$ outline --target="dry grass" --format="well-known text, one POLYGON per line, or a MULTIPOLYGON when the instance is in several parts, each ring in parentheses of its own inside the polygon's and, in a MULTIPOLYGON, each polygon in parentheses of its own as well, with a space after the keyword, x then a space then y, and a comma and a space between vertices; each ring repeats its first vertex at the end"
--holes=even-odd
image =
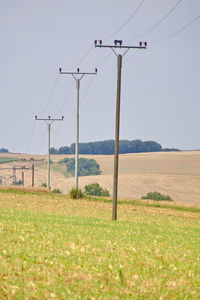
MULTIPOLYGON (((141 196, 151 191, 158 191, 165 194, 169 194, 173 198, 175 202, 185 204, 200 204, 200 151, 187 151, 183 152, 155 153, 130 154, 120 155, 119 184, 119 197, 132 198, 141 198, 141 196)), ((80 177, 80 187, 82 188, 87 184, 97 182, 101 185, 109 190, 112 195, 112 186, 113 178, 112 174, 113 166, 113 156, 97 155, 99 156, 84 155, 83 157, 96 159, 101 167, 102 175, 98 176, 94 176, 80 177)), ((55 167, 51 177, 52 181, 51 185, 53 189, 59 189, 63 191, 63 193, 69 193, 70 189, 74 186, 74 178, 66 178, 61 172, 57 172, 55 167)), ((36 167, 36 178, 35 183, 38 188, 42 183, 46 182, 46 166, 39 163, 36 167)), ((60 160, 67 157, 72 157, 72 155, 52 155, 51 159, 56 163, 60 160)), ((31 171, 26 171, 25 178, 26 186, 31 186, 31 171)), ((9 154, 10 157, 29 158, 34 156, 33 155, 9 154)), ((40 159, 46 156, 36 155, 34 157, 40 159)), ((19 180, 22 173, 18 172, 17 175, 19 180)))

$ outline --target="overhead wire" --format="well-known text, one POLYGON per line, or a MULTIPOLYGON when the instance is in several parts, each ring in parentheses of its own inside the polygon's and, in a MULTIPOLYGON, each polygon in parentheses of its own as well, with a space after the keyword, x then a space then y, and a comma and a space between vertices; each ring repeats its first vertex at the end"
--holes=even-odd
MULTIPOLYGON (((86 97, 92 84, 94 80, 94 76, 92 76, 89 82, 88 86, 87 86, 85 91, 83 97, 80 98, 80 104, 81 106, 86 97)), ((56 132, 54 137, 53 144, 55 144, 58 138, 58 137, 60 130, 61 124, 59 124, 59 126, 56 132)), ((66 114, 65 115, 65 116, 74 115, 76 111, 76 108, 72 108, 74 109, 72 110, 66 114)), ((69 94, 70 93, 72 89, 72 85, 71 85, 69 93, 68 92, 68 96, 69 94)), ((65 104, 64 102, 64 104, 63 107, 65 104)))
POLYGON ((198 16, 188 23, 182 27, 178 30, 164 37, 157 40, 155 41, 160 41, 168 39, 180 33, 186 29, 194 23, 200 18, 200 15, 198 16))
POLYGON ((103 40, 105 40, 113 36, 122 30, 130 21, 136 14, 142 6, 144 4, 145 0, 142 0, 136 8, 124 23, 116 30, 111 34, 103 38, 103 40))
POLYGON ((143 33, 131 39, 131 40, 135 40, 137 39, 145 36, 151 32, 155 29, 168 18, 171 13, 181 4, 182 1, 183 3, 183 0, 179 0, 176 4, 176 5, 173 6, 163 18, 149 29, 143 33))
POLYGON ((92 50, 94 46, 92 43, 91 45, 82 57, 75 65, 75 67, 79 66, 86 58, 90 53, 92 50))
POLYGON ((46 127, 44 133, 45 134, 43 134, 41 142, 37 148, 37 153, 40 151, 44 143, 45 138, 47 134, 47 132, 46 127))
MULTIPOLYGON (((72 91, 73 86, 74 84, 74 80, 72 80, 72 82, 68 91, 65 97, 63 102, 58 110, 57 110, 56 114, 57 114, 63 109, 67 102, 72 91)), ((61 122, 58 127, 54 136, 53 144, 55 144, 58 138, 59 132, 60 134, 61 122)), ((67 114, 64 114, 65 117, 71 115, 74 111, 75 110, 73 107, 73 111, 71 110, 72 111, 65 113, 67 114)))
POLYGON ((41 114, 43 114, 46 110, 47 108, 50 104, 53 98, 57 85, 59 77, 59 73, 58 73, 55 81, 52 88, 49 98, 46 104, 40 113, 41 114))
POLYGON ((35 120, 34 121, 32 128, 30 137, 26 148, 25 153, 28 153, 29 152, 33 137, 36 125, 35 120))
POLYGON ((124 61, 124 65, 125 64, 134 57, 140 52, 140 49, 137 49, 139 50, 135 50, 137 51, 135 52, 124 61))
POLYGON ((74 84, 74 79, 71 83, 70 87, 65 97, 64 96, 64 100, 57 111, 56 110, 56 115, 61 112, 61 111, 66 104, 72 91, 72 88, 74 84))
MULTIPOLYGON (((110 35, 104 37, 103 39, 105 40, 113 36, 124 28, 136 14, 142 6, 146 0, 141 0, 139 4, 133 12, 123 24, 115 31, 111 34, 108 34, 110 35)), ((75 65, 75 67, 79 66, 86 58, 90 53, 92 50, 94 46, 92 43, 91 45, 82 57, 75 65)))
POLYGON ((89 91, 90 87, 91 87, 94 80, 94 76, 92 76, 88 85, 86 88, 85 92, 84 93, 83 97, 81 97, 80 104, 81 105, 85 99, 89 91))
POLYGON ((97 67, 101 66, 103 64, 111 57, 113 53, 111 51, 109 54, 104 57, 105 58, 101 60, 97 65, 97 67))
POLYGON ((56 132, 54 136, 54 138, 52 143, 54 146, 57 140, 60 132, 60 130, 62 124, 61 123, 63 122, 59 122, 56 132))
MULTIPOLYGON (((51 92, 48 100, 46 104, 41 111, 40 114, 43 114, 44 113, 51 102, 53 98, 57 85, 59 77, 59 73, 58 73, 55 81, 51 90, 51 92)), ((31 133, 26 149, 25 153, 28 153, 29 152, 32 141, 34 134, 35 129, 36 125, 35 127, 35 121, 32 127, 31 133)))

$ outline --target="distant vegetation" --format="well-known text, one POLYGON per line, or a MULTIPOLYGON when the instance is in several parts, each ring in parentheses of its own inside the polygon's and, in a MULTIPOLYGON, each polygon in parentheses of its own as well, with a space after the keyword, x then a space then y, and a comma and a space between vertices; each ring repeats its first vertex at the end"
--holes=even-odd
MULTIPOLYGON (((149 152, 170 151, 178 151, 178 149, 172 148, 165 148, 163 149, 161 145, 158 143, 154 141, 142 141, 138 139, 136 140, 131 140, 133 141, 125 140, 120 140, 119 147, 119 151, 121 154, 124 153, 132 153, 149 152)), ((102 141, 83 143, 79 143, 79 153, 82 154, 109 155, 114 154, 114 140, 104 140, 106 141, 102 141)), ((65 146, 58 149, 54 148, 50 148, 51 154, 74 154, 75 152, 75 143, 74 143, 69 147, 65 146)))
MULTIPOLYGON (((78 169, 78 175, 81 176, 98 175, 101 173, 99 164, 93 159, 80 158, 79 160, 78 169)), ((59 161, 59 163, 66 163, 66 171, 72 175, 73 177, 75 173, 75 159, 73 158, 66 158, 64 159, 59 161)))
POLYGON ((147 195, 143 196, 142 195, 142 199, 146 199, 160 201, 173 201, 173 200, 169 195, 165 195, 160 193, 156 191, 152 192, 147 193, 147 195))
POLYGON ((97 183, 93 183, 93 184, 86 185, 84 188, 84 192, 86 195, 97 196, 107 196, 109 197, 110 195, 108 190, 103 188, 97 183))
POLYGON ((0 164, 8 163, 16 161, 17 161, 21 160, 19 158, 9 157, 0 157, 0 164))
POLYGON ((8 149, 2 148, 0 148, 0 153, 8 153, 9 152, 8 149))
POLYGON ((69 194, 72 199, 74 199, 83 198, 84 196, 84 195, 81 189, 78 189, 74 187, 75 188, 72 188, 69 194))
POLYGON ((62 191, 59 189, 53 189, 52 192, 58 194, 62 194, 62 191))
POLYGON ((160 151, 167 152, 176 151, 180 151, 180 149, 174 148, 164 148, 160 151))

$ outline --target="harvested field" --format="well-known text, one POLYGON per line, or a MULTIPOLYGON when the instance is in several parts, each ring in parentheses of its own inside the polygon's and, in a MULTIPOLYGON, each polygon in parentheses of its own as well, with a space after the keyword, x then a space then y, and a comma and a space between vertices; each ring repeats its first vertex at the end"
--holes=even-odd
MULTIPOLYGON (((200 204, 200 151, 183 151, 179 152, 167 152, 127 154, 120 155, 119 182, 119 198, 138 198, 150 191, 158 191, 162 193, 169 194, 174 200, 174 201, 186 204, 200 204)), ((80 177, 79 181, 81 189, 87 184, 97 182, 101 185, 106 188, 112 193, 113 169, 113 156, 107 155, 82 155, 79 157, 91 158, 95 159, 100 165, 103 174, 96 176, 92 176, 80 177)), ((64 193, 68 193, 70 189, 74 186, 74 178, 66 178, 60 168, 55 167, 59 160, 68 157, 73 157, 73 155, 52 155, 51 158, 54 163, 52 166, 53 171, 51 175, 52 189, 59 188, 64 193)), ((37 164, 35 171, 35 184, 39 187, 42 183, 46 182, 46 164, 37 164)), ((16 157, 20 158, 24 157, 28 158, 33 157, 39 159, 45 158, 45 156, 35 155, 9 154, 8 157, 16 157)), ((31 186, 31 171, 25 173, 25 186, 31 186)), ((21 176, 19 172, 18 176, 21 176)))

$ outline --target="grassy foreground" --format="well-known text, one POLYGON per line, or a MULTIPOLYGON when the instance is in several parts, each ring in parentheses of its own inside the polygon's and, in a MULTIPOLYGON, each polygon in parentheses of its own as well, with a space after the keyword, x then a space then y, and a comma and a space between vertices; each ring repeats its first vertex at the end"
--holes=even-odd
POLYGON ((127 205, 119 205, 119 221, 113 222, 109 220, 111 213, 111 203, 82 200, 72 200, 62 196, 45 193, 24 193, 20 191, 0 191, 0 299, 200 299, 200 214, 196 212, 173 210, 168 208, 127 205))

